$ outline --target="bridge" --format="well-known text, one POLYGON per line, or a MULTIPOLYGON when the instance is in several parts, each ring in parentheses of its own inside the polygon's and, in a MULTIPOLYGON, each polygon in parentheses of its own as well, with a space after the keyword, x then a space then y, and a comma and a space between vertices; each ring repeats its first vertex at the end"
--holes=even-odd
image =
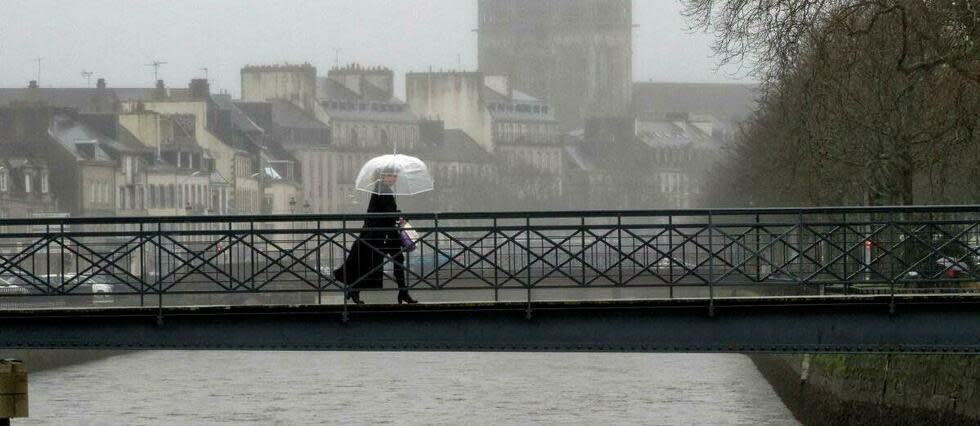
MULTIPOLYGON (((405 269, 410 290, 423 304, 393 305, 395 288, 362 291, 367 305, 350 305, 345 296, 351 289, 331 275, 362 230, 365 215, 0 219, 0 348, 134 348, 389 350, 639 351, 980 353, 980 206, 893 207, 405 214, 422 236, 398 266, 405 269)), ((391 257, 379 269, 393 286, 391 257)))

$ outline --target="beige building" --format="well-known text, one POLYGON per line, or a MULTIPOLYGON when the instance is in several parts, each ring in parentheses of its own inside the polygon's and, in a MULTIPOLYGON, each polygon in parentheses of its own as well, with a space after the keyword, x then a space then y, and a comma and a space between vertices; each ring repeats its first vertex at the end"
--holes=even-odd
MULTIPOLYGON (((141 200, 143 209, 150 215, 225 214, 229 212, 230 201, 233 196, 229 183, 218 170, 218 162, 211 152, 197 145, 196 130, 196 116, 189 114, 164 114, 154 111, 142 109, 118 115, 121 131, 131 134, 142 147, 140 156, 132 159, 132 155, 122 154, 120 174, 127 176, 123 184, 133 180, 145 182, 145 190, 141 200)), ((121 209, 131 208, 129 202, 124 199, 120 204, 121 209)))
POLYGON ((363 194, 353 191, 353 180, 360 166, 371 157, 395 151, 411 152, 419 146, 419 121, 405 103, 393 96, 393 72, 381 67, 369 68, 354 64, 331 69, 326 77, 316 77, 316 68, 306 65, 245 66, 242 70, 242 101, 240 107, 253 121, 274 134, 288 153, 297 159, 301 175, 304 202, 308 202, 313 212, 361 211, 364 207, 356 205, 363 194))
POLYGON ((194 80, 191 89, 167 89, 159 82, 157 89, 114 89, 121 102, 121 124, 151 147, 157 147, 163 161, 178 169, 174 202, 193 212, 201 212, 216 207, 232 214, 256 214, 261 212, 263 196, 260 184, 261 175, 257 152, 251 152, 248 141, 233 140, 230 134, 217 135, 219 131, 232 127, 230 122, 221 123, 217 104, 213 101, 205 83, 194 80), (182 182, 181 170, 191 170, 186 182, 182 182), (222 187, 226 181, 229 187, 226 193, 222 187), (205 190, 213 182, 214 190, 205 190), (144 112, 158 113, 157 118, 144 112), (192 182, 198 182, 198 186, 192 186, 192 182))
POLYGON ((423 117, 443 121, 447 129, 459 129, 486 151, 494 155, 496 166, 499 172, 495 180, 499 183, 498 189, 514 194, 507 204, 516 206, 529 201, 541 202, 540 206, 557 206, 556 201, 564 196, 563 177, 565 173, 565 148, 552 107, 548 103, 515 89, 510 85, 509 78, 502 76, 486 76, 478 72, 428 72, 424 73, 408 73, 406 77, 407 101, 414 111, 423 117))

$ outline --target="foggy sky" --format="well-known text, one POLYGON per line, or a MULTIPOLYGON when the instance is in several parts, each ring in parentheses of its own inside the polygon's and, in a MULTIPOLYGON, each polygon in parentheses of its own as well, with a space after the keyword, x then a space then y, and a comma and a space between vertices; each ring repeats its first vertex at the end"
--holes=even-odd
MULTIPOLYGON (((311 62, 322 76, 338 59, 341 64, 355 61, 365 65, 386 65, 396 71, 396 94, 402 99, 404 72, 430 69, 475 69, 477 65, 476 0, 290 0, 284 1, 210 0, 93 0, 87 1, 41 0, 0 0, 0 87, 24 87, 38 75, 36 58, 41 57, 41 87, 86 87, 81 71, 92 71, 91 85, 100 77, 106 78, 110 87, 149 87, 153 85, 153 68, 146 65, 156 60, 168 62, 160 67, 160 77, 171 87, 186 87, 190 79, 202 77, 206 66, 214 90, 239 95, 239 70, 243 65, 311 62)), ((690 33, 676 0, 634 0, 634 80, 720 82, 751 80, 733 66, 716 72, 716 61, 710 49, 711 35, 690 33)))

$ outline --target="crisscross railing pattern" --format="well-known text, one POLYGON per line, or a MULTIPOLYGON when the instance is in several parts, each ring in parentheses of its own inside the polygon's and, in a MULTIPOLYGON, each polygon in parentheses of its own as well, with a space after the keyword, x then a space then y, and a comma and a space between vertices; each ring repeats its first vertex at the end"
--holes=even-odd
MULTIPOLYGON (((414 251, 404 253, 403 267, 408 288, 427 292, 422 300, 510 300, 537 297, 573 298, 646 297, 715 297, 720 294, 755 296, 795 294, 980 291, 980 206, 835 208, 405 214, 422 236, 414 251)), ((344 303, 342 295, 352 288, 334 278, 332 271, 340 265, 361 233, 365 215, 304 215, 292 216, 167 217, 0 220, 0 306, 66 306, 95 303, 148 304, 344 303)), ((366 269, 380 272, 392 283, 395 257, 382 256, 383 261, 366 269)), ((353 277, 355 287, 364 277, 353 277)))

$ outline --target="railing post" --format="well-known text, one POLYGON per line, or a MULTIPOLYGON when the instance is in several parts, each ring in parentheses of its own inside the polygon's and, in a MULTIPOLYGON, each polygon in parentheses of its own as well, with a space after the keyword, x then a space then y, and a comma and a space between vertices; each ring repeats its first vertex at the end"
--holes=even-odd
MULTIPOLYGON (((622 215, 617 213, 617 244, 619 253, 618 272, 618 279, 617 286, 623 286, 623 264, 625 260, 625 256, 624 252, 625 250, 624 245, 622 239, 622 215)), ((621 294, 619 294, 617 298, 621 297, 621 294)))
POLYGON ((668 242, 667 257, 669 288, 669 298, 673 300, 674 284, 674 267, 673 254, 674 250, 673 241, 674 237, 673 214, 668 216, 668 242))
POLYGON ((255 246, 255 226, 254 221, 250 221, 249 237, 250 259, 251 271, 250 278, 251 288, 250 290, 254 291, 256 287, 255 280, 256 271, 255 256, 256 247, 255 246))
MULTIPOLYGON (((140 238, 140 288, 140 307, 144 306, 144 299, 147 274, 146 275, 145 252, 145 246, 146 242, 144 230, 144 223, 140 222, 139 226, 140 238)), ((62 269, 62 271, 62 277, 64 274, 62 269)))
POLYGON ((580 238, 580 242, 579 259, 581 268, 581 279, 582 277, 581 285, 585 286, 587 281, 586 274, 585 246, 586 245, 585 240, 586 229, 585 222, 585 216, 580 216, 580 231, 581 233, 580 238))
POLYGON ((755 215, 755 244, 754 248, 755 260, 755 267, 756 271, 755 282, 761 282, 761 270, 762 256, 760 242, 760 235, 761 229, 760 220, 760 216, 757 212, 755 215))
MULTIPOLYGON (((889 274, 890 287, 891 297, 890 295, 889 310, 889 314, 891 315, 895 314, 896 310, 896 278, 894 272, 889 274)), ((895 220, 894 213, 890 213, 886 215, 889 217, 890 227, 894 229, 895 220)), ((892 241, 893 245, 894 248, 894 241, 892 241)))
POLYGON ((709 287, 709 301, 708 312, 709 316, 714 316, 714 279, 715 257, 716 255, 714 247, 713 218, 710 210, 708 213, 708 232, 709 238, 708 245, 710 254, 709 261, 708 281, 709 287))
POLYGON ((525 219, 526 255, 526 266, 527 283, 526 281, 527 295, 526 319, 530 319, 532 314, 531 303, 532 298, 531 283, 531 253, 530 230, 530 216, 526 216, 525 219))
POLYGON ((499 262, 498 236, 499 232, 498 221, 498 217, 493 217, 493 249, 494 259, 493 263, 494 277, 494 301, 499 302, 499 288, 500 290, 499 271, 500 267, 499 262))
POLYGON ((850 226, 847 220, 847 212, 842 212, 843 234, 843 242, 842 246, 844 251, 842 259, 843 261, 843 267, 845 280, 843 284, 843 294, 847 296, 849 289, 851 280, 847 265, 851 250, 848 239, 848 230, 850 226))
POLYGON ((321 245, 321 220, 316 220, 316 242, 315 246, 316 252, 316 261, 317 291, 317 305, 322 304, 322 299, 323 287, 322 280, 321 245))
POLYGON ((797 275, 798 273, 797 279, 799 282, 801 288, 805 294, 807 287, 807 283, 805 279, 804 266, 803 257, 804 259, 804 240, 803 242, 804 235, 803 230, 804 224, 803 213, 802 208, 798 214, 797 245, 797 262, 798 266, 797 275))
POLYGON ((341 267, 344 267, 343 279, 342 283, 344 287, 343 298, 342 322, 348 322, 349 318, 348 307, 347 301, 350 293, 350 288, 348 275, 348 271, 346 270, 346 259, 349 255, 347 251, 347 218, 341 218, 342 226, 342 252, 344 255, 343 262, 345 262, 341 267))
POLYGON ((45 271, 48 281, 48 286, 50 286, 51 272, 51 264, 50 260, 51 254, 51 244, 52 240, 51 238, 50 224, 45 225, 45 271))
MULTIPOLYGON (((435 269, 435 285, 438 290, 441 286, 440 277, 441 263, 439 259, 439 256, 443 255, 440 249, 440 236, 439 221, 438 214, 435 214, 433 222, 435 230, 435 256, 433 265, 435 269)), ((447 255, 447 265, 452 262, 447 255)))
POLYGON ((163 291, 162 276, 163 278, 162 263, 162 222, 157 222, 157 273, 155 286, 158 294, 158 307, 157 324, 158 326, 163 324, 162 304, 163 291))
POLYGON ((228 234, 228 242, 226 250, 229 251, 226 253, 228 269, 229 281, 229 288, 235 289, 237 288, 234 283, 235 272, 234 263, 234 245, 231 243, 234 238, 234 231, 232 222, 229 221, 227 224, 228 234))
MULTIPOLYGON (((59 237, 61 253, 60 260, 59 259, 60 266, 60 270, 59 281, 64 282, 65 272, 65 249, 64 226, 64 222, 61 222, 59 225, 60 236, 59 237)), ((46 291, 47 293, 51 293, 50 284, 46 291)))

